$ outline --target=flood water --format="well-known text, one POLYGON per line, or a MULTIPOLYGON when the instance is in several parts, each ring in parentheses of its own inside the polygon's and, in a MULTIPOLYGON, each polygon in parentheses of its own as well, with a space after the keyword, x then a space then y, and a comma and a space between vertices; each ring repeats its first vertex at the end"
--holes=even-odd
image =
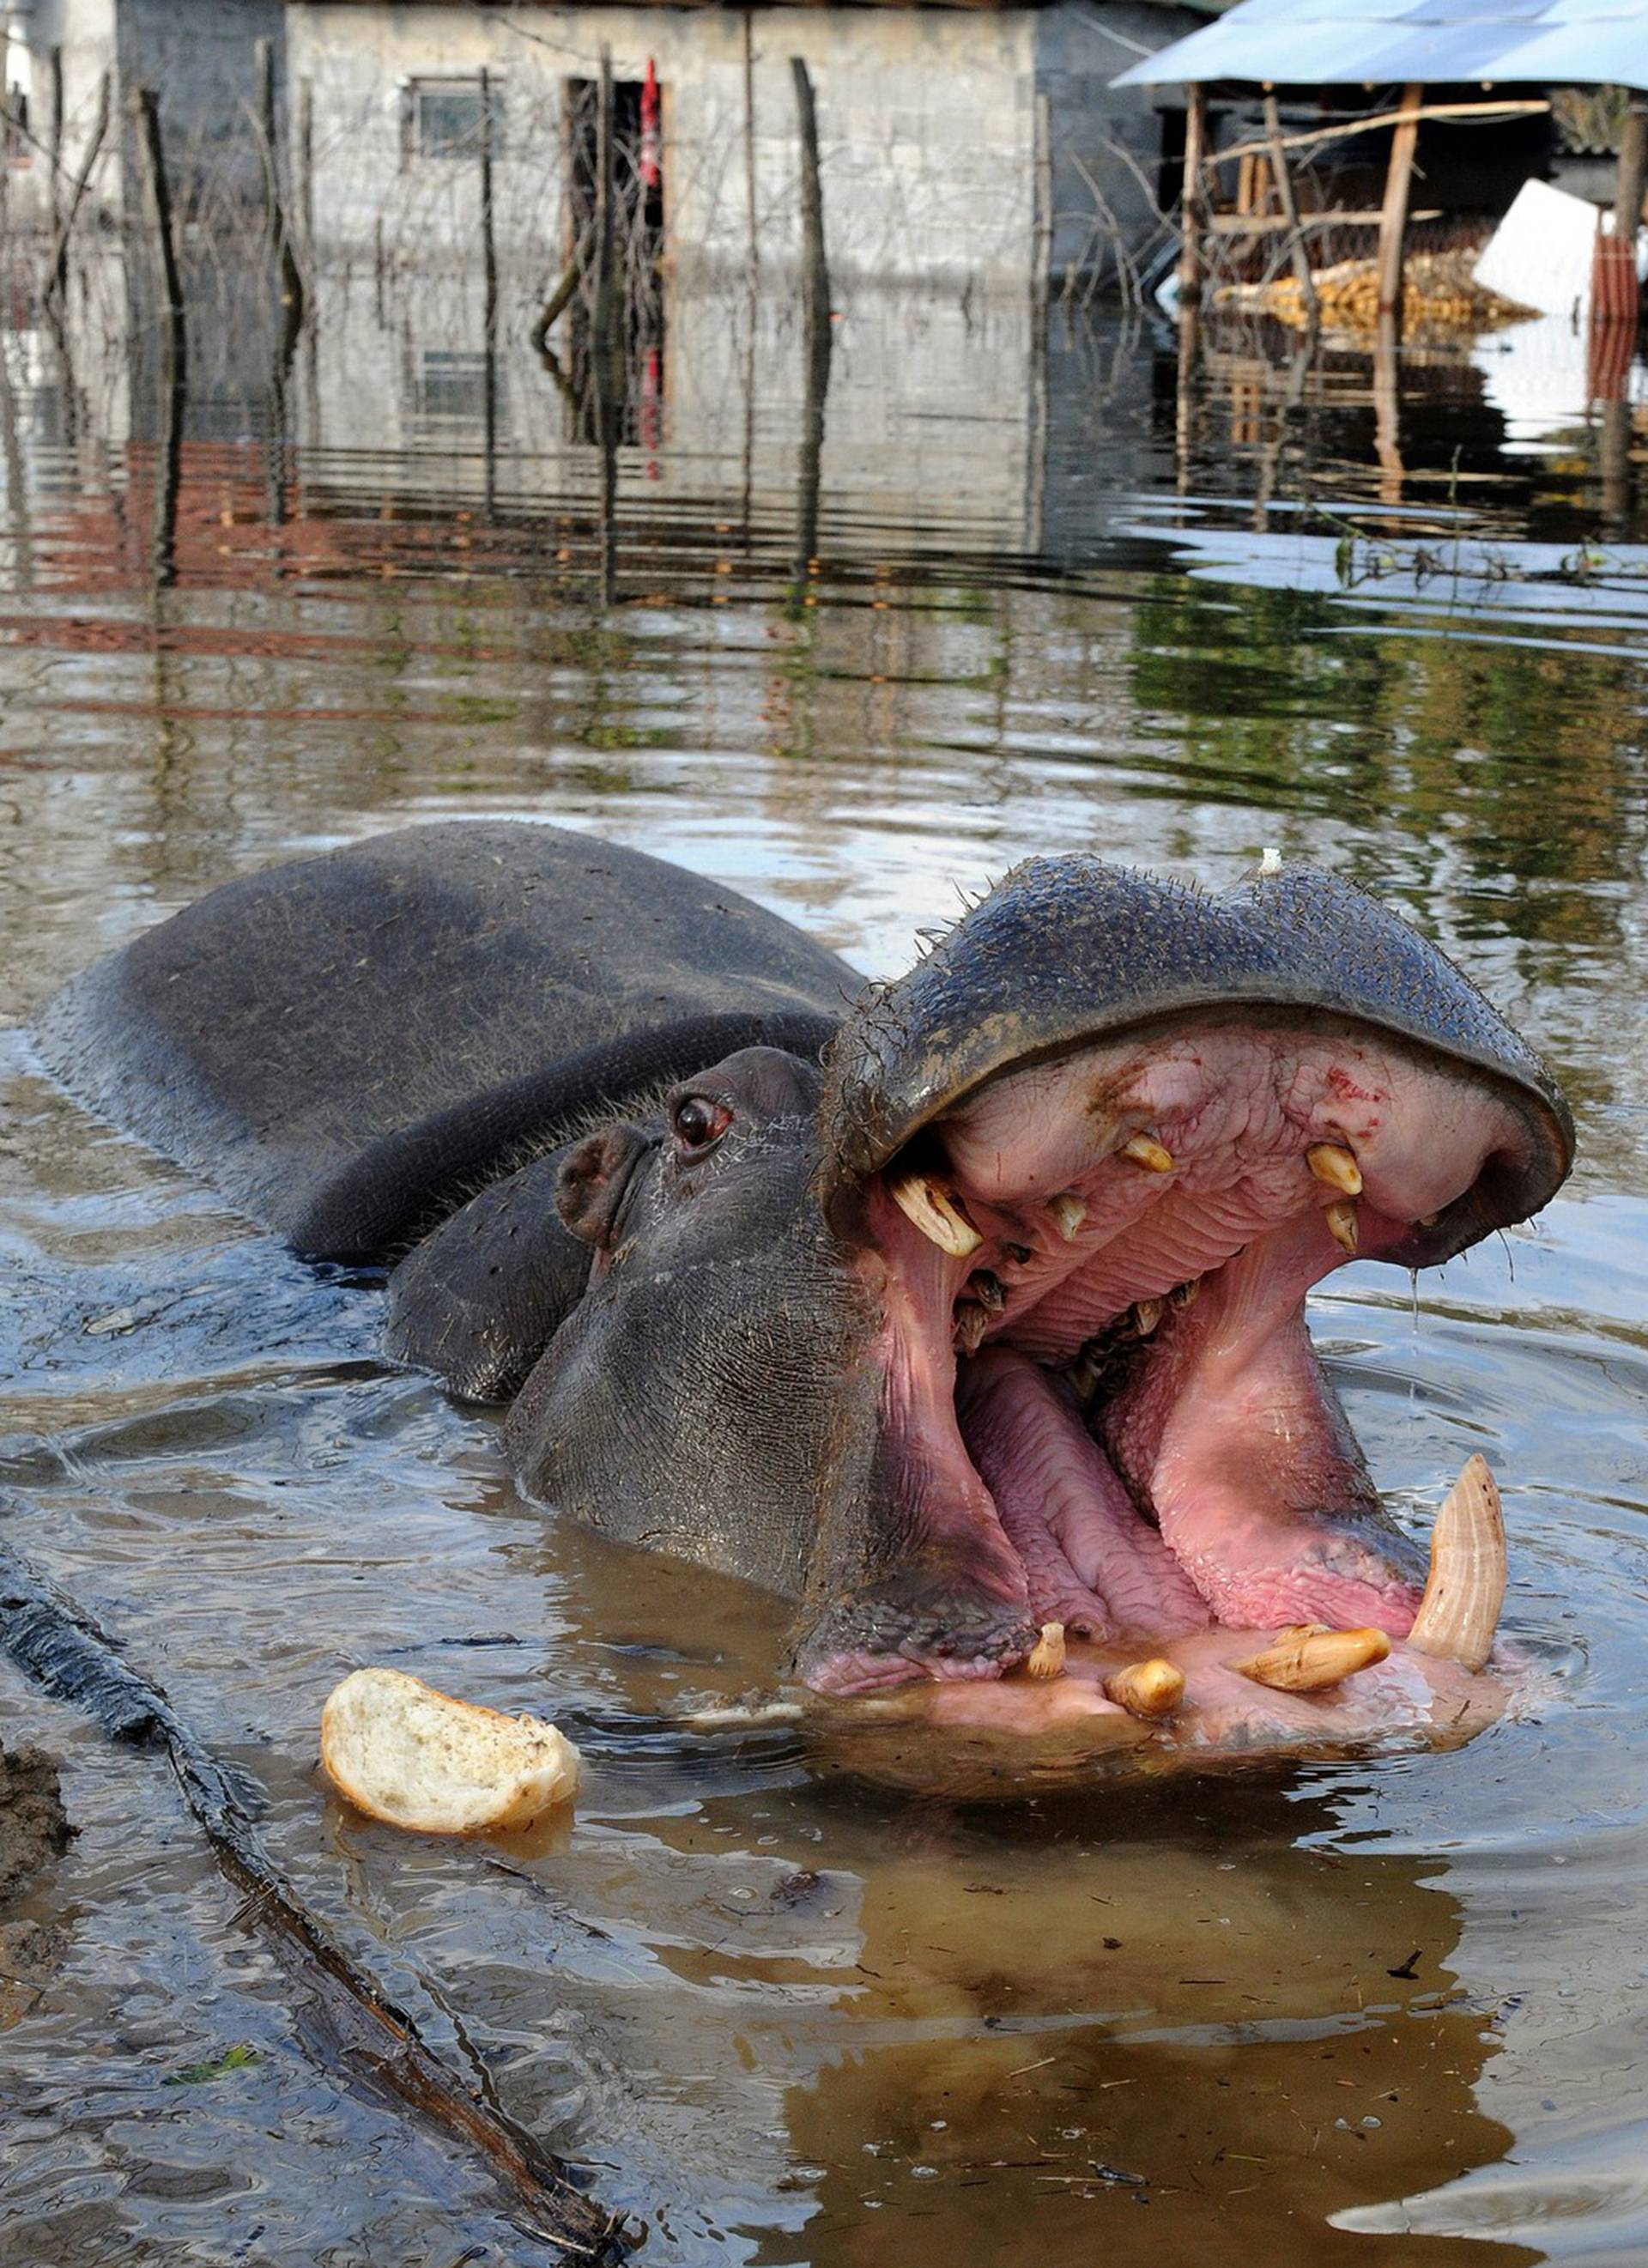
MULTIPOLYGON (((1605 481, 1596 421, 1561 397, 1510 398, 1501 365, 1416 357, 1404 374, 1396 469, 1380 454, 1365 364, 1327 356, 1301 385, 1281 341, 1227 343, 1181 403, 1170 337, 1056 312, 1046 356, 1026 357, 1021 314, 858 299, 842 318, 821 449, 809 446, 794 332, 678 334, 658 419, 622 450, 605 538, 600 470, 526 357, 511 356, 487 450, 461 384, 432 394, 415 335, 370 295, 312 350, 282 444, 230 388, 191 402, 166 572, 155 576, 155 449, 81 377, 76 416, 38 341, 8 338, 0 675, 0 1534, 76 1596, 268 1799, 263 1830, 282 1867, 433 2040, 649 2232, 644 2260, 888 2268, 969 2262, 1636 2263, 1648 2256, 1648 939, 1641 914, 1648 786, 1648 512, 1605 481), (1223 885, 1271 844, 1350 873, 1436 935, 1558 1068, 1580 1122, 1579 1172, 1546 1218, 1418 1285, 1365 1265, 1336 1276, 1313 1319, 1375 1474, 1416 1531, 1473 1449, 1505 1484, 1515 1628, 1547 1668, 1541 1702, 1461 1749, 975 1796, 878 1785, 803 1728, 702 1734, 678 1722, 689 1705, 776 1684, 781 1619, 756 1593, 562 1528, 512 1493, 492 1423, 379 1359, 376 1292, 308 1271, 168 1166, 90 1121, 38 1074, 23 1027, 62 978, 226 877, 421 820, 551 819, 682 861, 776 907, 872 973, 905 965, 916 932, 1023 854, 1078 848, 1223 885), (577 1818, 504 1843, 400 1837, 335 1802, 315 1769, 321 1701, 364 1660, 561 1723, 589 1765, 577 1818), (355 320, 391 342, 349 360, 355 320)), ((0 1986, 4 2262, 496 2263, 544 2259, 468 2159, 309 2058, 275 1963, 155 1758, 126 1751, 0 1664, 0 1734, 55 1750, 78 1839, 19 1909, 62 1930, 61 1962, 40 1987, 0 1986)))

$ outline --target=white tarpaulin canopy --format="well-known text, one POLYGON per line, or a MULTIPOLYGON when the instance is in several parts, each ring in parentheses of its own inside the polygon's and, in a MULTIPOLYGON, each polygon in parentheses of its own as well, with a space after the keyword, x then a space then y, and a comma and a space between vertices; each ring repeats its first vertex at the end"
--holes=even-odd
POLYGON ((1241 0, 1219 19, 1141 61, 1113 82, 1119 86, 1240 80, 1262 84, 1372 85, 1476 82, 1648 85, 1648 0, 1241 0))

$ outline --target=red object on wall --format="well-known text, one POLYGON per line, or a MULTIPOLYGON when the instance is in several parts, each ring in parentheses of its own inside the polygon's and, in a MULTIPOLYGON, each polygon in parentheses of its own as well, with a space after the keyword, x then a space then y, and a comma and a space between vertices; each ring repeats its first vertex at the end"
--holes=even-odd
POLYGON ((641 92, 639 172, 642 183, 648 189, 657 188, 661 180, 661 114, 660 95, 653 58, 648 58, 641 92))

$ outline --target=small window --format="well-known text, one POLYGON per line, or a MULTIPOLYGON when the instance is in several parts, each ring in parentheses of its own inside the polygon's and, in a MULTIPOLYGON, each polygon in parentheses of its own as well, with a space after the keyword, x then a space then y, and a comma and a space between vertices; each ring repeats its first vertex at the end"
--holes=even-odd
POLYGON ((424 350, 414 371, 412 408, 415 417, 421 421, 480 425, 485 421, 487 408, 487 357, 480 351, 424 350))
MULTIPOLYGON (((403 156, 476 160, 482 148, 482 83, 473 78, 413 79, 403 90, 402 135, 403 156)), ((502 118, 501 88, 497 80, 489 78, 485 97, 490 114, 492 155, 500 156, 502 118)))

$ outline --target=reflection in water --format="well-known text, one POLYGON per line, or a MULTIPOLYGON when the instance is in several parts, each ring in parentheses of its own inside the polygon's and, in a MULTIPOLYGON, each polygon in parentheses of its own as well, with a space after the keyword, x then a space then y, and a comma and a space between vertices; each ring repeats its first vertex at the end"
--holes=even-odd
MULTIPOLYGON (((1339 1278, 1315 1325, 1376 1471, 1414 1521, 1474 1447, 1509 1482, 1517 1629, 1549 1699, 1461 1751, 964 1800, 886 1786, 839 1729, 706 1735, 679 1723, 687 1704, 771 1687, 781 1640, 769 1601, 546 1521, 508 1492, 488 1422, 378 1365, 376 1293, 308 1273, 46 1087, 15 1037, 0 1052, 0 1498, 9 1534, 105 1618, 209 1740, 254 1773, 280 1861, 438 2039, 464 2035, 510 2108, 653 2226, 658 2259, 849 2264, 1034 2259, 1048 2250, 1170 2262, 1276 2248, 1304 2263, 1361 2263, 1480 2262, 1648 2243, 1637 2155, 1644 2105, 1621 1964, 1644 1928, 1639 1646, 1648 1284, 1639 1268, 1648 975, 1639 924, 1644 771, 1642 553, 1572 565, 1599 526, 1598 461, 1583 431, 1515 457, 1469 364, 1402 362, 1400 508, 1382 510, 1369 375, 1327 352, 1284 369, 1218 332, 1187 396, 1169 338, 1053 312, 1034 355, 1026 306, 849 291, 815 368, 791 311, 739 289, 669 306, 663 428, 609 423, 596 450, 499 298, 497 366, 470 280, 323 276, 318 321, 286 361, 276 317, 202 327, 178 446, 172 588, 153 594, 153 504, 166 458, 147 343, 127 348, 90 278, 71 362, 14 335, 0 406, 6 489, 0 625, 0 1014, 19 1024, 70 969, 231 873, 315 845, 430 817, 519 813, 591 828, 726 877, 881 969, 967 887, 1029 851, 1075 845, 1225 881, 1265 843, 1346 867, 1424 921, 1563 1065, 1585 1128, 1581 1202, 1409 1294, 1372 1268, 1339 1278), (401 1839, 327 1801, 313 1775, 320 1700, 363 1658, 565 1723, 592 1764, 578 1820, 516 1845, 401 1839)), ((0 1672, 0 1704, 60 1749, 81 1838, 32 1910, 68 1922, 60 1970, 6 2032, 8 2257, 533 2258, 466 2169, 320 2075, 162 1779, 0 1672)))

